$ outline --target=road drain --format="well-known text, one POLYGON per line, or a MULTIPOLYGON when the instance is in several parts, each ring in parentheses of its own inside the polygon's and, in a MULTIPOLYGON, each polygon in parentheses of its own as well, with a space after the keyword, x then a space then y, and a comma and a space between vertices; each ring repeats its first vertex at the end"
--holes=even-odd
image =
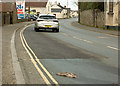
POLYGON ((59 72, 61 73, 57 73, 56 75, 65 77, 72 78, 77 78, 77 75, 73 73, 63 72, 59 72))

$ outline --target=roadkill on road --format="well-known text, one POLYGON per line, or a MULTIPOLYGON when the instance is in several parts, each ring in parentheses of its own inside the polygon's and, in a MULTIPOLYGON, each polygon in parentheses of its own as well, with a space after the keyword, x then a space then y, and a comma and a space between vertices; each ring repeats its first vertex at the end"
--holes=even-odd
POLYGON ((59 72, 61 73, 58 73, 55 75, 67 77, 70 78, 77 78, 77 75, 73 73, 63 72, 59 72))

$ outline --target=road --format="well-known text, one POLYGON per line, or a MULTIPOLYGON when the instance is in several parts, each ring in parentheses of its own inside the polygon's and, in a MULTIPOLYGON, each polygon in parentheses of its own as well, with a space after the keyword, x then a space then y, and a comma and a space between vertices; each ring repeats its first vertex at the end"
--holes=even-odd
MULTIPOLYGON (((118 37, 102 33, 96 32, 94 32, 78 28, 71 25, 72 22, 78 20, 75 18, 71 19, 63 19, 59 20, 60 24, 60 32, 58 33, 50 31, 44 31, 36 32, 33 30, 34 26, 34 24, 27 27, 23 33, 24 36, 26 41, 41 63, 44 66, 54 79, 56 81, 60 84, 107 84, 118 83, 118 37), (68 72, 77 74, 77 78, 69 78, 55 75, 60 72, 68 72)), ((47 75, 44 70, 42 70, 50 82, 53 83, 54 81, 50 79, 47 75)), ((33 59, 35 59, 34 56, 33 59)))

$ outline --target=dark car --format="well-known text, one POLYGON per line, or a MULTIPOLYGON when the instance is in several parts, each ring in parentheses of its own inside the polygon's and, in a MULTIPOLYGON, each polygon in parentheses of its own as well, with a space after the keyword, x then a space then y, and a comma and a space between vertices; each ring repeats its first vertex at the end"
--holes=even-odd
POLYGON ((31 20, 36 21, 37 17, 34 15, 30 15, 30 19, 33 19, 31 20))

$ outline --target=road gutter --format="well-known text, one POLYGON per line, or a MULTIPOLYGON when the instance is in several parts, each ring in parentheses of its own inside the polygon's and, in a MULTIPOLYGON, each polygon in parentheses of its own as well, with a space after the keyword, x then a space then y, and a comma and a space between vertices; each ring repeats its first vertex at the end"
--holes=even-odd
POLYGON ((12 58, 12 62, 15 74, 16 80, 16 84, 25 84, 25 82, 21 69, 18 59, 15 46, 15 35, 17 30, 15 30, 12 36, 11 41, 11 50, 12 58))
POLYGON ((28 25, 23 28, 20 33, 21 42, 22 42, 22 44, 25 50, 25 49, 29 56, 30 56, 31 59, 31 61, 34 65, 37 70, 41 76, 43 80, 45 81, 46 85, 48 85, 48 86, 52 86, 52 84, 50 82, 47 77, 44 75, 43 71, 47 74, 47 76, 52 80, 53 83, 55 84, 55 86, 59 86, 58 82, 53 78, 53 76, 48 72, 48 70, 43 66, 43 64, 39 61, 38 57, 35 54, 32 49, 29 47, 29 45, 27 44, 27 42, 23 34, 24 31, 27 27, 29 27, 30 25, 28 25), (41 66, 42 70, 38 67, 37 63, 41 66), (36 58, 34 59, 33 56, 36 58), (32 56, 32 55, 34 55, 32 56), (42 70, 44 70, 42 71, 42 70))
MULTIPOLYGON (((119 37, 120 35, 118 33, 117 35, 112 33, 108 33, 100 31, 96 31, 91 29, 83 29, 86 30, 95 32, 102 33, 103 33, 110 36, 115 37, 119 37)), ((71 22, 70 24, 69 22, 69 25, 79 28, 79 27, 72 24, 75 22, 71 22)), ((80 29, 82 29, 81 27, 80 29)), ((84 24, 84 26, 85 26, 85 25, 84 24)), ((89 27, 89 26, 88 25, 88 27, 89 27)))

